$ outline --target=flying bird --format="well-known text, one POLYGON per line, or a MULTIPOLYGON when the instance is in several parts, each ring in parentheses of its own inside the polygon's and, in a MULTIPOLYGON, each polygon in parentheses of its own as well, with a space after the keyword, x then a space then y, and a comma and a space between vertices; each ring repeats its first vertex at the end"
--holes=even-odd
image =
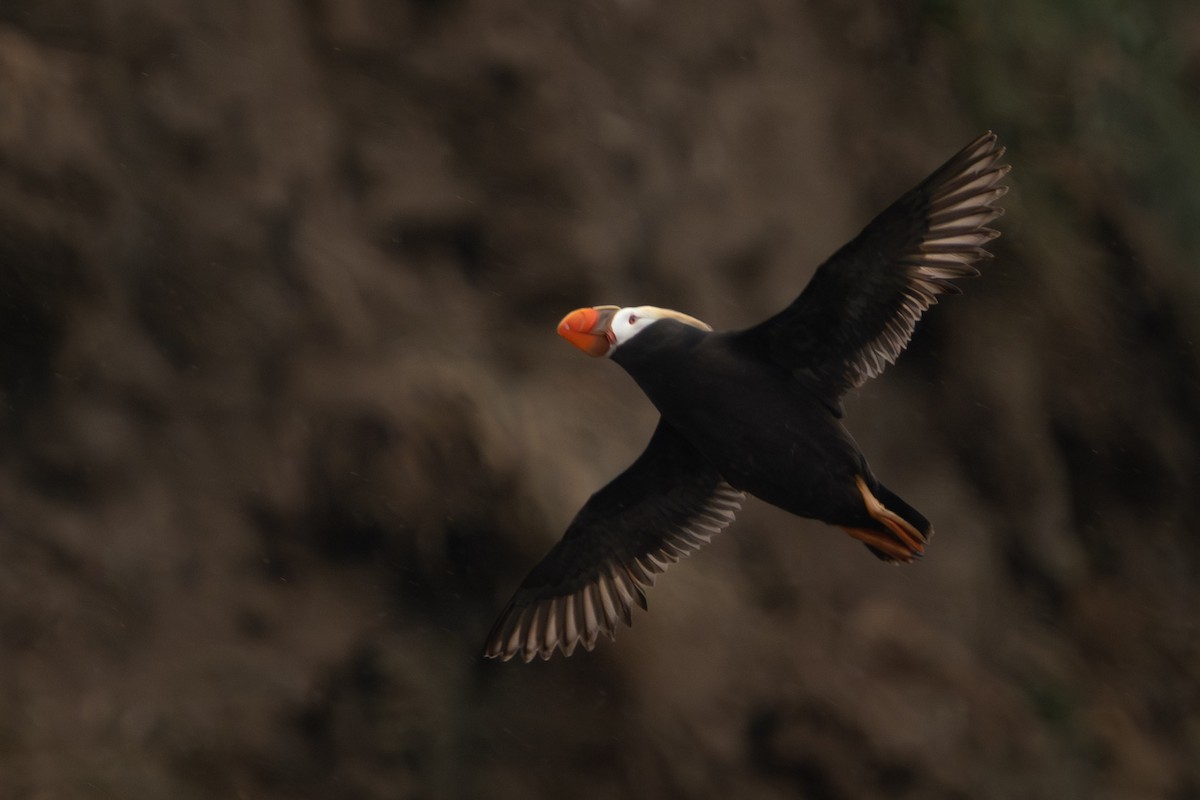
POLYGON ((882 372, 904 350, 922 313, 943 294, 960 292, 952 280, 979 275, 974 263, 990 255, 983 246, 1000 234, 987 226, 1004 212, 995 204, 1008 190, 1000 182, 1009 170, 993 132, 977 138, 883 212, 819 267, 800 295, 779 313, 745 330, 719 332, 688 314, 652 306, 580 308, 566 315, 557 328, 562 337, 589 355, 610 358, 627 371, 657 408, 661 417, 646 449, 628 469, 590 497, 552 550, 534 567, 500 615, 486 641, 484 656, 495 658, 549 659, 556 649, 569 656, 579 644, 591 651, 602 631, 613 639, 619 620, 632 625, 632 606, 647 607, 645 592, 661 572, 730 524, 747 493, 796 515, 840 527, 885 562, 907 563, 922 555, 932 530, 929 520, 877 480, 842 421, 842 395, 882 372))

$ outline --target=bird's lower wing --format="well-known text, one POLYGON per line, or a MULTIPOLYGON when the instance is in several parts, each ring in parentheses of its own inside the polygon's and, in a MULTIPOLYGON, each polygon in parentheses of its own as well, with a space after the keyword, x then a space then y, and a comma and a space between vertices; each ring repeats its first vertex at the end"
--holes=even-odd
POLYGON ((744 495, 730 486, 696 449, 662 419, 645 451, 628 469, 591 497, 572 521, 563 537, 528 575, 497 620, 486 642, 484 656, 506 660, 518 655, 528 662, 537 656, 547 660, 557 648, 569 656, 578 644, 591 651, 601 631, 612 637, 620 619, 631 625, 633 604, 646 608, 645 589, 653 584, 655 575, 702 545, 732 522, 744 495))

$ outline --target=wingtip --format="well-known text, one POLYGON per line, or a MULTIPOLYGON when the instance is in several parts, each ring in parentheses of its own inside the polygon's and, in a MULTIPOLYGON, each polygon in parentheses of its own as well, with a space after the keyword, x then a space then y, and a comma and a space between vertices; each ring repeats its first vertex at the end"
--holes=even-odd
POLYGON ((633 606, 649 609, 645 590, 653 585, 656 575, 666 570, 669 565, 689 555, 731 523, 745 495, 722 481, 707 499, 675 531, 664 535, 658 550, 624 558, 611 557, 603 561, 591 577, 568 593, 549 597, 517 594, 508 604, 490 632, 483 651, 484 658, 508 661, 519 655, 524 664, 536 659, 549 660, 557 650, 569 658, 578 646, 589 652, 593 650, 603 634, 613 641, 621 624, 631 627, 633 623, 633 606))

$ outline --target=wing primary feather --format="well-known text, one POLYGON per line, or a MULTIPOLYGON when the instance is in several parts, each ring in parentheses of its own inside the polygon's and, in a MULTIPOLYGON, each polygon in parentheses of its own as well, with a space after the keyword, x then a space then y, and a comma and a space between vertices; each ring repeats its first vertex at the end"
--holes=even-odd
POLYGON ((668 559, 672 562, 676 562, 681 558, 687 555, 688 551, 671 539, 667 539, 663 541, 660 552, 662 556, 668 559))
POLYGON ((960 277, 971 271, 975 271, 971 265, 977 255, 969 250, 960 249, 956 250, 929 250, 922 247, 921 251, 903 259, 901 263, 913 264, 918 266, 941 267, 947 270, 951 270, 950 274, 955 277, 960 277))
POLYGON ((951 257, 961 265, 964 271, 960 275, 964 277, 968 276, 969 272, 975 272, 970 277, 978 276, 978 270, 971 266, 975 260, 991 257, 991 253, 979 245, 948 244, 936 239, 934 242, 920 245, 918 253, 905 257, 904 263, 921 263, 928 260, 929 256, 942 256, 951 257))
POLYGON ((660 564, 653 559, 649 554, 644 554, 633 561, 647 574, 656 576, 665 570, 666 564, 660 564))
MULTIPOLYGON (((970 170, 957 179, 946 182, 931 194, 931 202, 935 204, 944 202, 951 203, 961 197, 970 196, 990 187, 1003 178, 1009 171, 1008 167, 989 168, 995 161, 994 158, 982 171, 970 170)), ((995 158, 999 158, 1003 151, 999 151, 995 158)), ((981 160, 978 165, 984 165, 981 160)))
POLYGON ((525 621, 530 609, 526 607, 519 612, 504 647, 504 656, 505 660, 511 658, 519 651, 524 631, 525 621))
POLYGON ((616 624, 618 620, 617 603, 614 597, 615 592, 611 585, 611 579, 606 573, 599 576, 597 584, 606 623, 606 631, 610 636, 614 636, 616 624))
POLYGON ((563 608, 563 642, 560 646, 564 656, 570 656, 580 641, 580 623, 578 619, 580 601, 576 595, 567 595, 563 608))
POLYGON ((563 608, 563 630, 565 647, 570 649, 564 649, 564 654, 569 656, 573 650, 579 638, 579 629, 576 608, 578 603, 577 594, 566 595, 563 608))
POLYGON ((940 226, 952 223, 974 226, 984 225, 1000 217, 1003 213, 1001 209, 993 207, 981 208, 977 207, 946 211, 930 217, 930 231, 937 231, 940 226))
POLYGON ((1000 235, 999 231, 985 227, 977 227, 962 226, 958 227, 944 227, 936 233, 928 233, 919 240, 919 246, 923 248, 931 246, 935 243, 943 244, 948 247, 971 246, 980 246, 995 239, 1000 235))
POLYGON ((621 614, 626 624, 632 626, 632 606, 635 601, 631 589, 629 578, 613 565, 610 574, 613 586, 620 603, 621 614))
POLYGON ((626 576, 629 581, 629 587, 634 597, 636 603, 644 610, 648 610, 648 605, 644 589, 653 585, 653 579, 648 583, 643 581, 635 575, 628 565, 626 567, 626 576))
POLYGON ((645 559, 655 566, 655 571, 659 573, 663 572, 669 567, 672 562, 666 558, 665 559, 661 553, 655 553, 651 552, 644 555, 645 559))
POLYGON ((550 599, 544 636, 542 656, 543 660, 548 660, 560 642, 559 632, 562 602, 562 596, 550 599))
POLYGON ((504 655, 505 644, 514 621, 514 616, 511 601, 502 614, 489 637, 485 653, 487 657, 506 659, 504 655))
POLYGON ((594 594, 595 584, 588 584, 581 591, 581 604, 583 617, 582 621, 583 637, 583 645, 588 652, 594 648, 599 630, 599 621, 597 617, 596 602, 594 594))
POLYGON ((630 559, 625 565, 631 577, 642 587, 649 588, 653 587, 655 580, 653 572, 646 570, 640 562, 636 559, 630 559))
POLYGON ((539 603, 532 606, 529 611, 529 617, 526 623, 526 631, 524 637, 524 645, 522 656, 525 663, 530 663, 540 650, 540 638, 541 634, 540 625, 545 604, 539 603))

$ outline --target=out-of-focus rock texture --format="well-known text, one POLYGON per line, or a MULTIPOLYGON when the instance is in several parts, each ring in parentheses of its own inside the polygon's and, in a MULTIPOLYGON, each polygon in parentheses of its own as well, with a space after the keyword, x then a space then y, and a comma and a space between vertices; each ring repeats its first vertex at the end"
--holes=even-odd
POLYGON ((740 798, 1199 798, 1200 788, 1200 4, 889 2, 392 0, 5 0, 0 5, 0 796, 7 798, 740 798), (1013 189, 986 274, 929 314, 901 363, 851 397, 848 420, 881 477, 934 521, 939 532, 922 564, 888 568, 839 532, 750 501, 735 527, 662 578, 634 627, 592 653, 530 665, 483 662, 479 648, 493 616, 588 495, 640 453, 656 415, 616 365, 586 359, 553 335, 559 316, 580 304, 651 303, 687 310, 723 328, 750 324, 790 301, 820 262, 882 207, 977 134, 991 127, 1009 147, 1013 189))

